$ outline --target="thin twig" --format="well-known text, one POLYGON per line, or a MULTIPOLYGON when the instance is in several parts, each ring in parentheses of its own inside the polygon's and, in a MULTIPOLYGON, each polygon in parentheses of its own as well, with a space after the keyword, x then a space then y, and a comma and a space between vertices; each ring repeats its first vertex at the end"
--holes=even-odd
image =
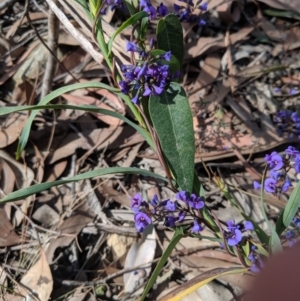
POLYGON ((104 59, 102 55, 95 50, 93 46, 72 24, 61 10, 55 4, 52 0, 46 0, 46 1, 51 9, 55 14, 60 21, 66 28, 74 38, 78 41, 81 46, 86 52, 90 54, 97 63, 101 63, 104 59))
MULTIPOLYGON (((49 55, 47 59, 44 75, 43 80, 41 91, 41 99, 43 99, 51 90, 52 83, 55 73, 57 60, 55 59, 57 55, 58 42, 59 32, 60 23, 58 18, 56 16, 51 9, 49 9, 48 22, 48 47, 54 55, 49 55)), ((58 0, 53 0, 53 4, 54 3, 59 6, 58 0)))

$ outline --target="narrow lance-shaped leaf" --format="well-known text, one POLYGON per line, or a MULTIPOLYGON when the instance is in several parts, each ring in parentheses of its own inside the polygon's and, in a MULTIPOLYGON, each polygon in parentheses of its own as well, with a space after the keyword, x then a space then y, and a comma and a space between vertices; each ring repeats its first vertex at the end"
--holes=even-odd
POLYGON ((134 174, 156 178, 165 182, 167 182, 167 179, 159 175, 149 171, 137 168, 129 167, 128 168, 122 167, 112 167, 110 168, 104 168, 96 170, 83 173, 66 179, 49 182, 38 184, 22 189, 18 190, 7 195, 4 198, 0 199, 0 203, 3 203, 15 201, 23 199, 29 196, 46 190, 52 187, 69 183, 87 179, 93 178, 110 174, 115 174, 119 173, 128 174, 134 174))
POLYGON ((30 110, 53 109, 68 109, 79 110, 98 113, 114 117, 124 121, 135 129, 142 135, 149 145, 151 148, 155 149, 154 143, 153 142, 148 131, 141 127, 136 124, 124 116, 116 112, 104 109, 101 109, 97 107, 88 105, 77 105, 79 106, 71 105, 55 105, 50 104, 46 105, 38 105, 26 106, 10 107, 6 107, 0 108, 0 116, 3 115, 10 113, 22 111, 26 110, 30 110))
POLYGON ((298 182, 296 186, 293 190, 287 203, 284 210, 283 215, 283 224, 286 226, 284 227, 288 227, 292 221, 294 217, 298 211, 300 203, 300 182, 298 182))
POLYGON ((153 285, 164 265, 168 259, 171 253, 178 243, 183 236, 184 236, 183 230, 180 226, 180 228, 177 228, 169 244, 155 268, 144 290, 141 298, 140 301, 143 301, 146 297, 149 291, 153 285))
POLYGON ((151 96, 149 102, 149 111, 153 125, 156 131, 164 154, 169 164, 177 182, 181 189, 186 191, 191 192, 193 188, 194 170, 194 135, 192 121, 192 116, 188 100, 184 90, 179 84, 172 82, 167 89, 160 96, 151 96))

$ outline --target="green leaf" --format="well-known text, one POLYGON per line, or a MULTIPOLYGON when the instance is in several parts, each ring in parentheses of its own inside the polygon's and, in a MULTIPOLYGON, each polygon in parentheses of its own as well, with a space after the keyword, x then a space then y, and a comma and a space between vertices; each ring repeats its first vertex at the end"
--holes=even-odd
MULTIPOLYGON (((148 14, 146 12, 142 11, 139 12, 132 16, 124 22, 122 24, 114 33, 111 37, 108 43, 108 47, 109 55, 111 54, 113 42, 116 36, 122 32, 123 30, 132 25, 137 23, 140 20, 144 18, 147 18, 148 14)), ((125 49, 124 50, 125 52, 125 49)))
MULTIPOLYGON (((63 87, 56 90, 47 95, 45 98, 40 101, 39 105, 45 105, 57 97, 65 93, 75 90, 85 88, 102 88, 112 92, 120 96, 124 95, 117 89, 101 83, 97 82, 86 82, 84 83, 78 83, 63 87)), ((23 151, 27 143, 31 128, 32 123, 34 119, 38 113, 38 110, 31 113, 19 139, 19 142, 16 156, 19 160, 22 150, 23 151)), ((0 115, 7 114, 11 112, 17 112, 11 107, 0 107, 0 115)))
POLYGON ((159 138, 163 153, 169 163, 176 180, 181 189, 186 191, 191 192, 193 188, 194 172, 194 134, 192 120, 192 116, 188 100, 184 90, 179 84, 172 82, 167 89, 160 96, 151 96, 149 102, 149 111, 152 122, 159 138))
POLYGON ((139 132, 153 149, 155 149, 155 147, 149 133, 144 129, 139 126, 122 115, 116 112, 110 110, 102 109, 99 108, 95 106, 87 105, 77 105, 79 106, 71 105, 53 105, 50 104, 46 105, 38 105, 26 106, 10 107, 6 107, 0 108, 0 115, 4 115, 10 113, 22 111, 26 110, 30 110, 53 109, 68 109, 79 110, 98 113, 114 117, 119 119, 125 122, 131 126, 139 132))
POLYGON ((288 227, 292 221, 294 217, 298 211, 300 203, 300 182, 298 182, 296 186, 293 190, 285 207, 283 214, 283 223, 285 227, 288 227))
POLYGON ((299 20, 300 20, 300 16, 299 12, 293 11, 279 10, 271 9, 267 9, 263 11, 265 12, 264 13, 270 16, 282 18, 293 18, 299 20))
POLYGON ((165 182, 169 182, 167 179, 159 175, 149 171, 137 168, 129 167, 128 168, 122 167, 113 167, 109 168, 104 168, 96 170, 83 173, 76 176, 56 181, 38 184, 13 192, 9 194, 0 200, 0 203, 3 203, 15 201, 23 199, 29 196, 46 190, 52 187, 60 185, 87 179, 98 177, 110 174, 115 174, 119 173, 126 174, 135 174, 150 177, 156 178, 165 182))
POLYGON ((176 228, 176 229, 172 238, 169 244, 158 263, 155 268, 150 278, 147 283, 140 301, 143 301, 146 297, 149 291, 153 285, 164 265, 168 259, 173 250, 182 237, 184 236, 183 230, 180 226, 180 228, 176 228))
POLYGON ((182 68, 184 52, 183 35, 182 27, 178 17, 173 14, 168 14, 167 16, 159 20, 157 27, 156 33, 157 37, 157 48, 167 51, 171 51, 172 53, 177 59, 181 68, 182 68))
POLYGON ((269 244, 269 248, 272 254, 274 254, 282 252, 283 250, 280 239, 274 228, 272 226, 271 230, 271 234, 269 244))

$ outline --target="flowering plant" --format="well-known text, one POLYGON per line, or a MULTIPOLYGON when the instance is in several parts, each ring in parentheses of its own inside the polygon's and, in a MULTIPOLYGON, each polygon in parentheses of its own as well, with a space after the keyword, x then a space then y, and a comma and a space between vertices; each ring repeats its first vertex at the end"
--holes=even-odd
MULTIPOLYGON (((155 8, 149 0, 112 0, 92 1, 76 0, 85 11, 93 27, 94 36, 106 62, 111 71, 114 87, 101 83, 81 83, 62 88, 51 93, 36 106, 24 106, 1 109, 0 115, 23 110, 37 110, 45 108, 77 108, 69 105, 47 105, 50 101, 59 95, 75 89, 93 87, 106 89, 123 99, 136 118, 137 124, 117 113, 89 106, 79 108, 85 110, 109 115, 121 119, 131 125, 141 134, 156 153, 167 177, 164 177, 136 168, 109 168, 84 174, 65 180, 34 185, 30 190, 20 190, 3 198, 2 202, 13 201, 53 186, 69 182, 111 173, 133 173, 152 176, 166 181, 174 192, 174 199, 159 200, 155 195, 151 201, 143 199, 139 192, 131 198, 131 207, 133 211, 136 230, 141 233, 151 224, 161 223, 174 231, 174 236, 163 257, 157 265, 144 290, 142 300, 144 299, 172 250, 182 237, 187 236, 217 240, 230 255, 239 257, 242 267, 239 272, 251 271, 256 272, 263 268, 268 256, 282 250, 282 241, 280 237, 285 231, 285 239, 290 245, 294 244, 298 236, 300 221, 296 216, 300 202, 299 193, 299 183, 294 189, 275 227, 269 222, 264 209, 263 192, 271 193, 279 197, 284 193, 291 189, 293 180, 288 174, 292 168, 300 174, 300 152, 293 147, 288 147, 284 155, 274 152, 265 156, 265 160, 270 169, 269 175, 260 182, 254 181, 254 189, 261 189, 261 207, 269 226, 269 232, 263 230, 240 209, 219 181, 220 188, 229 201, 240 210, 243 221, 237 223, 233 220, 222 221, 218 219, 212 210, 207 206, 204 190, 194 169, 194 137, 192 115, 186 93, 179 83, 182 70, 184 51, 183 35, 181 22, 193 22, 198 26, 204 26, 207 4, 200 1, 180 0, 181 5, 174 4, 172 12, 162 3, 155 8), (103 31, 101 17, 109 9, 125 9, 125 6, 131 15, 107 41, 103 31), (124 30, 130 26, 132 30, 131 38, 124 50, 130 55, 130 63, 117 65, 113 47, 115 38, 124 30), (156 39, 147 40, 147 28, 156 25, 156 39), (201 234, 205 228, 210 229, 211 237, 205 237, 201 234)), ((294 134, 299 135, 299 117, 296 113, 280 112, 275 116, 280 134, 290 126, 294 134)), ((37 112, 31 114, 28 122, 21 135, 17 155, 19 157, 27 142, 31 123, 37 112)))

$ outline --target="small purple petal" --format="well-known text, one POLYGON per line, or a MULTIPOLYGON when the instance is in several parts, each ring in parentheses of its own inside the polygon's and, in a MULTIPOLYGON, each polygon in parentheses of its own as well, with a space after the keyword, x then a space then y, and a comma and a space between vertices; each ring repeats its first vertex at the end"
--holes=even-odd
POLYGON ((250 230, 254 230, 254 226, 253 226, 252 222, 248 221, 244 221, 243 226, 244 224, 244 229, 245 231, 250 230))
POLYGON ((236 229, 230 234, 230 235, 227 241, 228 241, 228 245, 230 246, 234 246, 238 244, 242 239, 242 232, 240 230, 236 229))
POLYGON ((202 231, 203 229, 203 227, 197 222, 199 221, 194 220, 194 223, 192 228, 191 229, 191 233, 195 233, 196 234, 202 231))
POLYGON ((264 187, 265 191, 270 193, 274 193, 276 191, 276 187, 277 181, 272 178, 268 178, 265 180, 264 187))
POLYGON ((255 190, 257 190, 261 188, 261 184, 257 181, 254 181, 253 184, 255 190))
POLYGON ((142 232, 146 227, 148 225, 152 223, 151 218, 146 214, 142 212, 138 212, 140 213, 135 214, 134 219, 135 221, 135 225, 138 232, 142 232))

